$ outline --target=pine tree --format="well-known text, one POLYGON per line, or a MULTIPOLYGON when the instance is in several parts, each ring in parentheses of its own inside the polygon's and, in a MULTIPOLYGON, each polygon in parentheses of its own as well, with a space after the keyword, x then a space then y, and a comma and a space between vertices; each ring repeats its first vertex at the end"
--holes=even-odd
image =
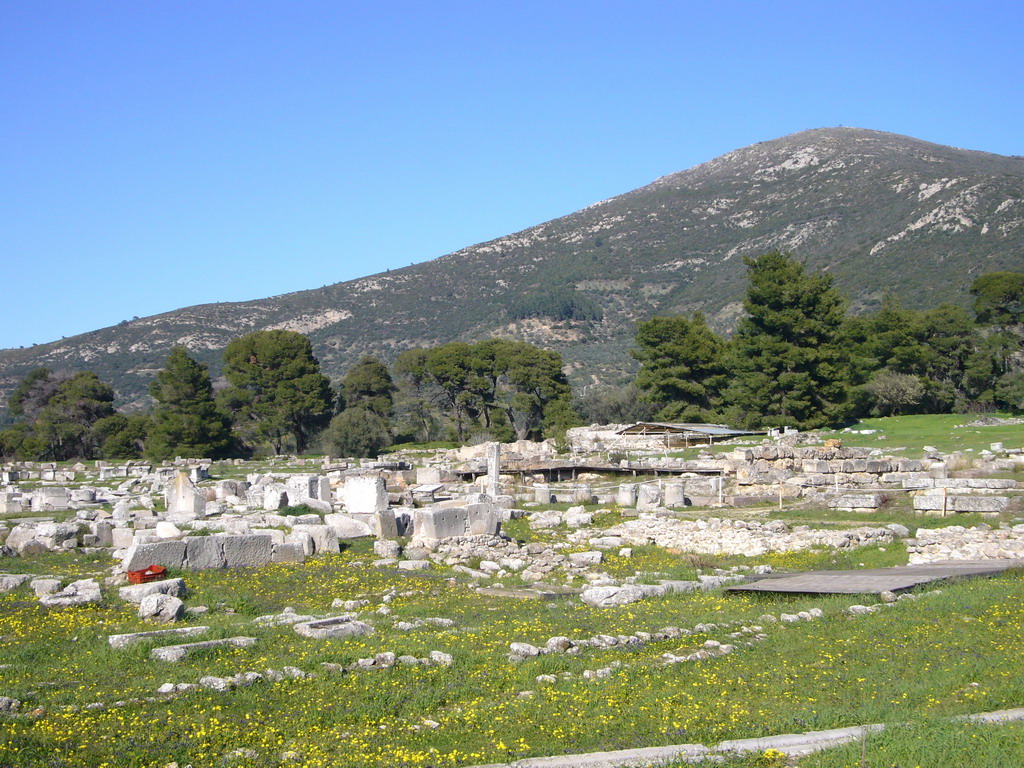
POLYGON ((254 332, 231 341, 224 351, 224 375, 232 386, 220 393, 220 402, 233 414, 236 427, 241 431, 244 439, 255 442, 267 440, 279 454, 287 438, 292 437, 297 453, 304 451, 313 433, 325 426, 331 416, 333 401, 329 380, 322 374, 308 338, 300 333, 282 330, 254 332))
POLYGON ((721 394, 727 381, 724 365, 725 342, 708 327, 702 314, 697 312, 690 318, 683 316, 655 317, 638 325, 635 337, 636 346, 630 354, 642 364, 635 381, 644 401, 659 406, 658 417, 666 420, 705 421, 712 417, 721 404, 721 394))
POLYGON ((150 394, 158 404, 151 415, 151 424, 145 446, 146 453, 151 459, 162 460, 176 456, 221 458, 227 454, 232 440, 228 416, 216 405, 207 368, 190 357, 184 347, 176 346, 171 350, 165 366, 150 385, 150 394))
POLYGON ((749 269, 749 286, 744 306, 748 316, 741 321, 731 345, 731 363, 734 379, 726 396, 738 419, 752 426, 772 426, 793 425, 806 429, 839 423, 849 414, 851 406, 850 370, 840 339, 846 301, 833 285, 832 278, 822 273, 809 273, 790 255, 774 251, 745 261, 749 269))

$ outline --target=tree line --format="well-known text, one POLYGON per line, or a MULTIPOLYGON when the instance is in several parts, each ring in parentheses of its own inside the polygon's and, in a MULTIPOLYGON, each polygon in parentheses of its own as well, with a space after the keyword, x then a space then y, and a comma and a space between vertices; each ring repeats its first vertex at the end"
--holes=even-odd
POLYGON ((78 458, 248 457, 256 453, 317 450, 340 456, 375 456, 391 444, 442 441, 541 439, 583 423, 618 423, 646 420, 717 422, 746 427, 793 426, 808 428, 839 425, 868 414, 1024 411, 1024 273, 999 272, 983 275, 972 283, 973 312, 949 303, 927 310, 908 310, 890 295, 876 312, 855 316, 827 273, 809 271, 791 255, 775 251, 745 260, 749 273, 744 316, 729 340, 711 329, 702 313, 657 317, 638 323, 632 355, 640 365, 634 379, 623 386, 591 386, 574 399, 560 354, 524 342, 495 338, 474 343, 456 342, 402 351, 391 366, 368 355, 351 367, 336 388, 322 372, 307 336, 289 330, 258 331, 230 341, 224 352, 223 378, 215 388, 206 366, 191 358, 183 347, 174 347, 149 388, 154 405, 148 413, 118 413, 113 389, 89 370, 72 374, 41 368, 31 371, 8 398, 8 412, 16 423, 0 432, 0 459, 63 460, 78 458))
POLYGON ((560 354, 519 341, 492 339, 473 344, 459 342, 402 351, 392 368, 370 355, 358 360, 336 389, 321 371, 308 338, 291 330, 257 331, 231 341, 224 351, 223 383, 215 389, 207 367, 190 357, 184 347, 174 347, 148 389, 155 406, 147 413, 126 414, 114 410, 115 391, 90 371, 68 374, 41 367, 30 372, 8 399, 8 412, 17 422, 0 433, 0 459, 65 460, 76 458, 147 458, 158 461, 178 456, 221 458, 317 449, 334 455, 375 456, 393 442, 535 439, 560 432, 578 423, 560 354))
POLYGON ((929 310, 907 310, 892 296, 885 297, 878 312, 848 316, 848 302, 825 272, 809 272, 791 255, 776 251, 744 260, 748 268, 748 288, 744 304, 746 314, 729 341, 713 331, 700 313, 653 318, 638 325, 633 353, 641 366, 630 389, 602 393, 603 401, 589 404, 590 408, 670 421, 720 421, 744 427, 794 426, 808 428, 839 425, 857 417, 880 414, 1024 411, 1024 273, 1000 272, 983 275, 972 283, 973 315, 962 307, 946 303, 929 310))

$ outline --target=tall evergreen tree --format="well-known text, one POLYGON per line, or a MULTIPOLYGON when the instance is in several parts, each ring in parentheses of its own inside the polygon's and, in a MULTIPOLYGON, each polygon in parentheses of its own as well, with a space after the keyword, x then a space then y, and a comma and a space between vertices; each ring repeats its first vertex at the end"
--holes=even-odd
POLYGON ((372 356, 364 356, 348 372, 342 381, 341 392, 346 408, 360 407, 373 411, 386 420, 393 404, 393 394, 395 387, 386 365, 372 356))
POLYGON ((101 436, 93 429, 96 422, 114 414, 114 390, 91 371, 82 371, 61 382, 39 413, 34 425, 35 434, 46 443, 46 457, 55 460, 65 460, 73 458, 94 458, 100 453, 101 436))
POLYGON ((773 251, 754 258, 747 258, 749 286, 744 305, 747 315, 740 323, 731 346, 731 363, 734 379, 726 395, 738 418, 749 425, 768 426, 795 425, 804 428, 814 428, 841 422, 850 412, 850 371, 840 340, 840 330, 844 320, 845 301, 833 285, 832 278, 822 273, 809 273, 791 255, 773 251))
POLYGON ((231 341, 224 351, 224 374, 231 386, 219 394, 219 401, 232 413, 236 427, 244 439, 253 442, 267 441, 278 454, 283 450, 287 438, 292 438, 297 453, 305 450, 313 433, 325 426, 331 416, 333 399, 329 380, 322 374, 308 338, 300 333, 282 330, 254 332, 231 341))
POLYGON ((721 405, 721 394, 727 381, 724 356, 726 346, 724 341, 708 327, 703 315, 697 311, 690 319, 684 316, 656 317, 638 324, 635 338, 636 346, 630 354, 642 364, 634 380, 644 400, 659 407, 658 417, 666 420, 703 421, 712 418, 721 405))
POLYGON ((145 450, 150 459, 161 460, 176 456, 220 458, 227 455, 231 441, 230 419, 217 405, 214 399, 212 385, 207 368, 190 357, 184 347, 175 345, 168 356, 165 366, 150 385, 150 393, 157 405, 152 414, 145 450))

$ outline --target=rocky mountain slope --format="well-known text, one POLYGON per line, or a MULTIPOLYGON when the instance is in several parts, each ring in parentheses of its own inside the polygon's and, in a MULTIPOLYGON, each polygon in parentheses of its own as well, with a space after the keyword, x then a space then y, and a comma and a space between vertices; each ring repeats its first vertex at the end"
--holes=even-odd
POLYGON ((947 300, 966 303, 968 286, 979 273, 1024 267, 1024 159, 941 146, 898 135, 853 128, 810 130, 740 149, 559 219, 417 265, 317 289, 246 302, 202 305, 144 318, 32 348, 0 351, 0 390, 8 391, 30 368, 91 369, 114 384, 124 402, 138 401, 172 345, 183 344, 218 370, 221 350, 231 338, 258 329, 293 329, 309 335, 328 374, 337 377, 363 352, 390 358, 406 347, 500 334, 518 337, 562 351, 578 382, 629 371, 628 350, 635 322, 657 313, 703 310, 719 329, 729 329, 738 316, 746 278, 742 258, 776 248, 792 252, 814 268, 828 269, 851 299, 854 312, 876 306, 886 290, 896 292, 908 306, 925 307, 947 300), (512 320, 510 311, 526 297, 550 291, 552 286, 570 287, 604 312, 601 320, 557 321, 542 317, 512 320))

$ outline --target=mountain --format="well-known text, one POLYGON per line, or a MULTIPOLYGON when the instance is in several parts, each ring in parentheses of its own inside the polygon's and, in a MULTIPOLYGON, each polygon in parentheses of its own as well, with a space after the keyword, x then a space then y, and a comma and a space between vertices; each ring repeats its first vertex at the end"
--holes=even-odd
POLYGON ((0 390, 9 391, 30 368, 92 369, 115 386, 123 403, 143 402, 146 387, 173 344, 183 344, 218 371, 221 351, 231 338, 259 329, 290 329, 309 334, 326 372, 336 378, 364 352, 390 359, 403 348, 498 335, 517 337, 562 351, 577 382, 613 377, 632 369, 628 353, 635 322, 655 314, 702 310, 717 329, 729 330, 740 314, 745 282, 744 258, 778 247, 833 275, 857 312, 877 306, 886 291, 893 291, 910 307, 929 307, 943 301, 966 303, 971 280, 984 272, 1024 268, 1024 159, 958 149, 878 131, 841 127, 806 131, 746 147, 558 219, 410 267, 319 288, 252 301, 193 306, 26 349, 0 351, 0 390), (573 291, 591 319, 513 318, 518 307, 551 303, 558 289, 573 291))

